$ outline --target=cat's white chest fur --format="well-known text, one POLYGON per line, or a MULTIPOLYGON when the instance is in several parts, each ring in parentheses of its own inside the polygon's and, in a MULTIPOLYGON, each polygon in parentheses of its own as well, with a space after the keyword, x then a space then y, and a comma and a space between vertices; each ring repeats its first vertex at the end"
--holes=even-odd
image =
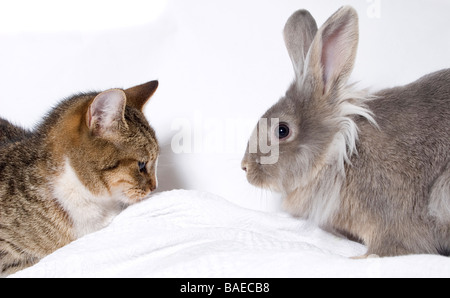
POLYGON ((68 159, 66 159, 63 171, 57 178, 53 186, 54 195, 64 210, 68 213, 73 225, 73 232, 75 237, 78 238, 98 230, 105 227, 111 222, 113 218, 123 210, 123 206, 116 200, 109 196, 97 196, 92 194, 81 182, 72 168, 68 159))

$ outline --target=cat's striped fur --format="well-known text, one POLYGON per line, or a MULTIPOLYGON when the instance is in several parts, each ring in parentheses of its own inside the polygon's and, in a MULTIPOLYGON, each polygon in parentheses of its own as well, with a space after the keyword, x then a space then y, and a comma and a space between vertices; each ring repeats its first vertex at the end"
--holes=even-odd
POLYGON ((43 257, 83 235, 94 231, 105 226, 127 205, 140 201, 156 188, 156 162, 159 152, 158 143, 155 134, 142 113, 142 108, 155 91, 158 85, 155 80, 126 90, 114 89, 99 93, 79 94, 63 101, 52 110, 34 131, 24 130, 0 118, 0 276, 6 276, 36 263, 43 257))

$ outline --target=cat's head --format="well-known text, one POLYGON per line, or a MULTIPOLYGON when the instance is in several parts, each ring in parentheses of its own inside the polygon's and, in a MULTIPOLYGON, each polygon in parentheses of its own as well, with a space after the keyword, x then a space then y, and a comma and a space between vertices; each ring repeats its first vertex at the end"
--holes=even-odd
POLYGON ((128 89, 112 89, 99 93, 85 94, 68 100, 57 107, 54 113, 58 115, 55 121, 47 121, 46 126, 51 126, 50 132, 47 136, 47 143, 51 144, 53 154, 59 158, 60 164, 64 163, 63 171, 67 171, 68 167, 74 172, 81 183, 95 196, 107 197, 125 204, 133 204, 147 197, 157 186, 157 176, 156 172, 159 153, 159 147, 155 133, 143 114, 143 107, 159 86, 157 80, 128 89))

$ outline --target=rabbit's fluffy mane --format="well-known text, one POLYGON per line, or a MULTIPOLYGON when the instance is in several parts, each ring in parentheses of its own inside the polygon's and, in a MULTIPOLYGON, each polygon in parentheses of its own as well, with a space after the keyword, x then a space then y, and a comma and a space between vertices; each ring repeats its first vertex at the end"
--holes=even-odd
POLYGON ((344 163, 352 164, 351 163, 350 159, 352 155, 357 154, 357 148, 358 134, 359 130, 354 120, 354 116, 359 116, 364 118, 370 122, 373 126, 378 127, 372 113, 365 103, 370 100, 375 99, 375 96, 369 94, 368 90, 358 90, 353 86, 356 84, 351 84, 345 88, 340 92, 335 100, 338 107, 335 119, 332 120, 336 121, 339 129, 335 137, 328 153, 330 157, 332 156, 339 161, 339 170, 344 172, 344 163))
MULTIPOLYGON (((345 181, 345 164, 351 165, 351 157, 357 154, 358 133, 359 131, 355 118, 360 117, 364 118, 375 127, 378 127, 372 113, 365 103, 376 98, 369 94, 368 90, 357 90, 354 83, 341 89, 339 93, 332 99, 336 106, 335 113, 330 116, 328 120, 337 130, 320 165, 312 165, 312 172, 308 172, 299 183, 292 192, 283 194, 290 199, 284 201, 287 210, 293 210, 288 206, 295 205, 299 216, 306 217, 321 226, 326 226, 333 217, 338 209, 340 204, 340 193, 342 185, 345 181), (302 198, 300 201, 296 198, 302 198)), ((307 151, 304 160, 310 162, 307 151)))

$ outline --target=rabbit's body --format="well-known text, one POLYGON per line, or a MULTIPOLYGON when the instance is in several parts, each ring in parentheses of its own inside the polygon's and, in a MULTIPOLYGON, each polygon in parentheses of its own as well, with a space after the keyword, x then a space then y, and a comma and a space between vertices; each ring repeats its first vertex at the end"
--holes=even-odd
POLYGON ((282 192, 286 209, 294 215, 309 219, 325 228, 343 233, 361 240, 368 246, 368 254, 388 256, 416 253, 446 254, 450 253, 450 68, 426 76, 411 84, 381 91, 372 96, 354 90, 346 84, 353 68, 358 42, 358 24, 356 12, 350 7, 344 7, 337 12, 318 30, 314 20, 308 12, 303 10, 296 12, 287 22, 284 33, 286 43, 296 74, 296 79, 282 99, 265 113, 262 119, 278 119, 264 132, 259 124, 251 139, 261 141, 265 133, 273 146, 278 145, 279 156, 276 163, 265 164, 262 160, 268 154, 260 150, 246 153, 243 160, 243 168, 247 173, 248 180, 253 184, 282 192))
POLYGON ((450 206, 450 70, 445 70, 427 76, 409 85, 382 91, 377 94, 377 99, 366 103, 373 113, 378 129, 361 117, 356 123, 360 129, 356 155, 351 158, 351 164, 346 165, 345 181, 341 190, 341 198, 340 207, 332 226, 358 236, 369 245, 369 254, 394 255, 409 253, 445 253, 450 251, 450 219, 449 210, 435 208, 436 201, 443 201, 437 205, 450 206), (447 180, 447 191, 440 187, 439 176, 447 180))

